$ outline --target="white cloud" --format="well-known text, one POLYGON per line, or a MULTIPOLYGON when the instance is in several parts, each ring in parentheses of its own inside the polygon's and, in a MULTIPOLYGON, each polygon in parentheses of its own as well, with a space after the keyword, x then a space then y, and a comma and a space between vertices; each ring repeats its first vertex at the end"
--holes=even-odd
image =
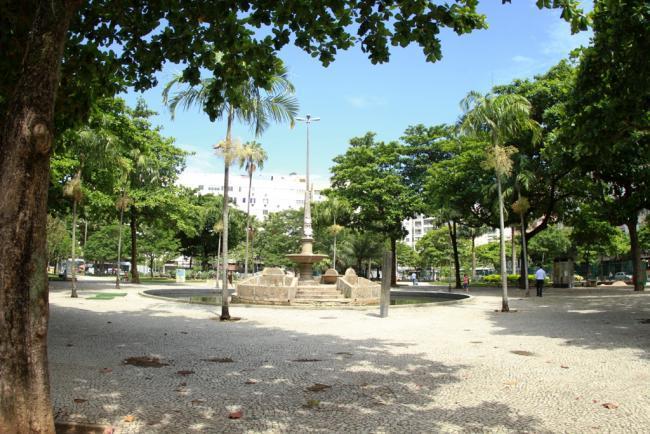
POLYGON ((517 55, 512 58, 512 60, 513 62, 521 64, 529 64, 534 62, 534 59, 533 59, 529 57, 518 55, 517 55))
POLYGON ((387 103, 384 99, 376 97, 356 96, 348 96, 344 98, 348 104, 355 108, 364 109, 364 108, 383 107, 387 105, 387 103))
POLYGON ((541 52, 546 55, 566 57, 572 50, 581 46, 588 46, 591 35, 591 31, 584 31, 576 34, 572 34, 568 23, 562 20, 556 20, 547 31, 547 39, 541 44, 541 52))

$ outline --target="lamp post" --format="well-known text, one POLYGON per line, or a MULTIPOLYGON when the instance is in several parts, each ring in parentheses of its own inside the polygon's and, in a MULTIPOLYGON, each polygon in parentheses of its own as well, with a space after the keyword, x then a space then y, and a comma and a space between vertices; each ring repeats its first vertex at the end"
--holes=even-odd
POLYGON ((304 211, 303 232, 304 239, 313 239, 313 234, 311 222, 310 195, 310 172, 309 168, 310 150, 310 141, 309 128, 311 123, 314 122, 320 121, 320 118, 312 116, 308 114, 304 117, 297 117, 294 119, 300 122, 305 122, 307 129, 306 154, 306 179, 304 211))

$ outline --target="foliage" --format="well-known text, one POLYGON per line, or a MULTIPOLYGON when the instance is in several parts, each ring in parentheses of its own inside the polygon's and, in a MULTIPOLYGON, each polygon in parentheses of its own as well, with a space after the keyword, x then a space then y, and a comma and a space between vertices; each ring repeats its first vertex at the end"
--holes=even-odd
POLYGON ((397 245, 397 261, 399 266, 409 268, 416 268, 421 262, 417 251, 412 248, 403 242, 399 242, 397 245))
POLYGON ((48 264, 54 263, 63 258, 67 258, 71 248, 71 243, 70 232, 67 230, 65 222, 61 219, 48 214, 47 221, 47 252, 48 256, 47 260, 48 264))
POLYGON ((650 64, 645 53, 650 52, 650 10, 646 0, 617 1, 613 0, 599 0, 594 3, 592 44, 582 51, 574 92, 568 106, 568 120, 564 131, 566 143, 573 145, 567 150, 572 153, 574 162, 582 174, 594 180, 594 187, 590 188, 592 200, 597 202, 611 223, 627 225, 630 236, 634 272, 636 279, 635 290, 642 290, 640 277, 641 269, 641 258, 637 231, 638 215, 641 210, 650 208, 650 90, 650 64))
POLYGON ((571 230, 567 228, 555 226, 549 226, 547 229, 541 232, 533 239, 528 243, 528 254, 534 264, 541 265, 545 268, 551 268, 554 258, 561 257, 573 256, 572 247, 572 243, 570 237, 571 230))
MULTIPOLYGON (((119 225, 114 223, 103 226, 89 235, 84 250, 85 261, 100 263, 113 262, 117 261, 118 238, 120 229, 119 225)), ((127 257, 130 253, 130 248, 128 244, 123 245, 123 255, 127 257)), ((126 229, 122 227, 123 236, 126 229)))
POLYGON ((350 226, 358 230, 370 231, 379 234, 383 234, 393 240, 401 239, 406 234, 401 224, 404 219, 413 215, 416 202, 413 192, 405 184, 399 170, 400 147, 396 142, 386 143, 374 141, 374 133, 368 133, 364 136, 351 139, 350 146, 344 155, 340 155, 334 158, 335 164, 332 168, 331 189, 328 196, 343 198, 355 212, 350 215, 350 226))
POLYGON ((359 275, 364 275, 364 266, 368 261, 372 261, 376 264, 380 264, 382 260, 382 253, 385 249, 385 240, 380 235, 370 232, 353 232, 341 243, 340 254, 340 259, 344 268, 353 267, 359 275))
POLYGON ((274 212, 270 213, 267 218, 261 225, 256 237, 254 253, 266 267, 277 266, 292 267, 294 264, 286 258, 285 254, 300 252, 300 239, 302 235, 303 215, 303 210, 285 210, 287 211, 274 212))

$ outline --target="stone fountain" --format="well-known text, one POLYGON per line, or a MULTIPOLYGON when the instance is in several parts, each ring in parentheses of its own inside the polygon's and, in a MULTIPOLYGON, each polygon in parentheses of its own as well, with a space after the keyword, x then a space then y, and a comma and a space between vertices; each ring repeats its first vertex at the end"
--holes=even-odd
POLYGON ((243 281, 237 285, 237 299, 242 303, 280 304, 365 304, 378 302, 380 285, 374 283, 366 279, 357 278, 353 270, 341 278, 334 269, 328 270, 319 283, 313 276, 313 265, 325 259, 328 255, 313 253, 313 234, 311 222, 311 194, 309 174, 309 124, 320 119, 309 116, 295 119, 307 123, 307 148, 303 232, 301 252, 286 255, 288 259, 297 264, 299 271, 297 278, 288 276, 280 268, 265 268, 261 275, 252 277, 243 281))

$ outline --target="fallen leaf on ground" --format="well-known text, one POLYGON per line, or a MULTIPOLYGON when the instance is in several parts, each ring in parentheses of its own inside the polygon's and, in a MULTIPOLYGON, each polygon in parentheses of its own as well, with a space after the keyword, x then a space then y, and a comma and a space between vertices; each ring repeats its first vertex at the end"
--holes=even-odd
POLYGON ((176 374, 183 376, 187 376, 195 373, 193 372, 195 371, 187 370, 181 370, 176 372, 178 373, 176 374))
POLYGON ((243 415, 242 410, 236 410, 230 412, 228 417, 230 418, 228 419, 240 419, 243 415))
POLYGON ((184 331, 179 332, 182 334, 188 334, 188 332, 184 331))
POLYGON ((618 404, 614 403, 603 403, 602 406, 608 409, 616 409, 620 406, 618 404))
POLYGON ((187 386, 187 383, 185 382, 183 382, 179 384, 179 387, 183 387, 187 386))
POLYGON ((168 366, 168 364, 161 362, 158 357, 148 356, 134 356, 123 360, 123 364, 130 365, 138 367, 148 367, 159 368, 163 366, 168 366))
POLYGON ((192 406, 200 404, 205 402, 205 400, 201 399, 195 399, 191 401, 191 404, 192 406))
POLYGON ((532 356, 535 354, 531 352, 524 350, 512 350, 511 353, 522 356, 532 356))
POLYGON ((565 369, 569 369, 569 366, 565 365, 560 365, 561 368, 565 369))
POLYGON ((73 347, 74 345, 70 343, 66 344, 66 347, 73 347))
POLYGON ((252 379, 249 379, 244 383, 249 385, 256 384, 257 384, 257 381, 252 379))
POLYGON ((319 392, 330 388, 332 387, 329 385, 318 383, 316 383, 306 388, 307 391, 315 392, 319 392))
POLYGON ((202 361, 218 363, 232 363, 235 361, 231 358, 229 357, 225 357, 223 358, 214 358, 202 359, 202 361))
POLYGON ((319 359, 301 358, 299 359, 295 359, 291 361, 296 362, 318 362, 323 361, 319 359))
POLYGON ((135 416, 131 415, 128 415, 124 417, 123 421, 129 423, 134 421, 135 420, 135 416))
POLYGON ((76 398, 72 400, 75 401, 73 402, 79 404, 84 403, 88 401, 85 399, 76 398))
POLYGON ((104 368, 100 369, 100 372, 103 373, 108 373, 112 372, 112 369, 110 368, 104 368))

